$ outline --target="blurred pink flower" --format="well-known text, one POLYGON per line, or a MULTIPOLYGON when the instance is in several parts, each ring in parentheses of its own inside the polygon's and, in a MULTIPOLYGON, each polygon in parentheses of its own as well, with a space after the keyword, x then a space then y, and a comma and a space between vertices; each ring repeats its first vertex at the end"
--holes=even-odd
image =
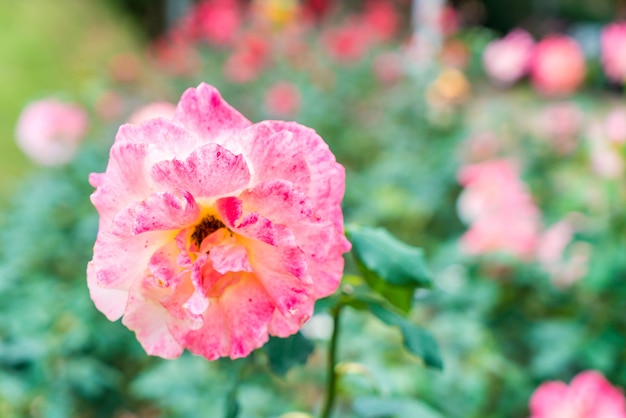
POLYGON ((147 353, 167 358, 178 357, 185 348, 208 359, 244 357, 267 341, 269 335, 284 337, 295 333, 312 314, 315 300, 336 291, 343 272, 343 253, 351 248, 343 233, 343 217, 340 205, 345 187, 345 174, 326 144, 313 130, 295 123, 270 121, 253 124, 223 100, 217 90, 204 83, 183 93, 172 120, 152 119, 139 125, 123 125, 118 131, 105 173, 92 173, 89 181, 96 189, 91 198, 100 215, 99 228, 92 261, 88 264, 87 277, 91 297, 97 307, 112 321, 123 316, 122 323, 134 332, 147 353))
POLYGON ((301 104, 301 98, 300 93, 297 87, 291 83, 287 82, 279 82, 270 87, 266 93, 265 98, 265 106, 270 114, 282 117, 288 117, 293 115, 298 112, 301 104))
POLYGON ((179 23, 180 26, 189 26, 185 29, 196 39, 200 39, 217 46, 226 46, 232 44, 241 25, 242 18, 242 14, 238 0, 204 0, 193 7, 186 18, 179 23))
POLYGON ((440 29, 444 37, 449 37, 453 35, 458 31, 459 27, 459 18, 457 12, 455 8, 449 5, 442 8, 439 19, 439 23, 440 29))
POLYGON ((531 397, 529 406, 531 414, 530 418, 626 418, 626 402, 622 390, 614 387, 598 371, 583 371, 573 378, 569 386, 562 381, 552 381, 544 383, 537 388, 531 397))
POLYGON ((559 154, 566 154, 572 152, 578 144, 578 137, 583 127, 584 121, 584 114, 577 104, 573 102, 567 101, 565 102, 555 103, 550 105, 542 111, 539 117, 539 134, 544 137, 559 154))
POLYGON ((344 22, 342 26, 329 29, 323 34, 323 42, 331 56, 336 60, 343 63, 351 63, 360 60, 367 53, 372 41, 372 37, 368 27, 363 24, 359 19, 352 18, 344 22))
POLYGON ((160 101, 156 102, 150 103, 134 111, 128 118, 128 123, 135 124, 139 124, 148 120, 158 118, 162 118, 171 119, 173 116, 176 109, 176 106, 168 102, 160 101))
POLYGON ((603 28, 601 36, 601 59, 604 70, 608 78, 615 82, 623 84, 626 80, 626 47, 626 22, 609 24, 603 28))
POLYGON ((587 137, 590 147, 591 166, 593 171, 600 176, 609 179, 616 179, 623 176, 625 168, 625 162, 618 149, 619 144, 611 141, 606 136, 604 128, 601 123, 592 123, 588 130, 587 137))
POLYGON ((541 234, 536 251, 537 260, 543 269, 548 273, 553 284, 557 286, 569 286, 583 277, 587 274, 591 248, 589 245, 583 242, 572 242, 574 235, 574 227, 571 219, 575 218, 580 215, 575 214, 571 214, 565 218, 554 224, 541 234), (566 248, 570 247, 569 255, 566 255, 566 248))
POLYGON ((626 142, 626 108, 622 107, 611 109, 604 122, 604 132, 608 140, 617 144, 621 144, 626 142))
POLYGON ((365 7, 363 17, 364 22, 376 39, 380 41, 387 41, 392 39, 396 34, 399 28, 400 23, 400 19, 394 6, 391 1, 369 0, 365 3, 365 7))
POLYGON ((235 49, 225 62, 223 70, 226 78, 230 81, 236 83, 246 83, 255 80, 259 75, 268 62, 270 54, 270 46, 267 40, 262 36, 250 33, 241 37, 235 49))
POLYGON ((19 148, 36 163, 46 166, 56 166, 65 164, 72 160, 86 134, 88 127, 88 116, 84 109, 77 105, 63 102, 50 98, 31 103, 24 108, 17 122, 15 135, 19 148))
POLYGON ((584 80, 586 71, 585 59, 581 47, 573 38, 563 35, 551 35, 540 41, 534 49, 531 64, 531 77, 534 87, 542 94, 549 96, 563 96, 568 95, 576 91, 584 80))
POLYGON ((509 33, 505 38, 490 42, 486 47, 483 53, 483 64, 486 74, 497 84, 503 86, 507 86, 511 85, 527 74, 534 46, 534 42, 531 36, 525 30, 517 29, 509 33))
POLYGON ((537 259, 543 266, 548 267, 559 263, 562 259, 567 245, 571 242, 574 232, 572 227, 569 222, 562 220, 551 226, 548 230, 543 233, 539 244, 537 248, 537 259))
POLYGON ((457 205, 459 215, 462 220, 471 226, 461 239, 461 246, 466 253, 474 255, 496 252, 505 252, 521 258, 531 258, 536 246, 539 232, 539 213, 525 185, 521 181, 515 166, 511 160, 493 160, 463 167, 458 176, 459 181, 465 188, 459 198, 457 205))

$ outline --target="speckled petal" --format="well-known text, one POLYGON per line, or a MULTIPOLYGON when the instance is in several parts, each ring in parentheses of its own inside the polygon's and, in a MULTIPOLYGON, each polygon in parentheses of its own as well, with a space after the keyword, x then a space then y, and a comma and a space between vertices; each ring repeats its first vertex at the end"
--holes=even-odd
POLYGON ((216 198, 231 193, 237 192, 248 184, 250 176, 245 160, 241 155, 235 155, 226 149, 216 144, 209 144, 201 147, 192 152, 185 160, 170 160, 162 161, 154 165, 151 171, 152 178, 161 187, 178 190, 188 190, 196 200, 204 198, 216 198))
POLYGON ((194 134, 205 142, 221 142, 225 137, 229 137, 236 131, 244 129, 252 123, 222 99, 219 92, 212 86, 202 83, 196 88, 191 88, 185 91, 181 98, 173 118, 174 122, 181 124, 185 129, 194 134))

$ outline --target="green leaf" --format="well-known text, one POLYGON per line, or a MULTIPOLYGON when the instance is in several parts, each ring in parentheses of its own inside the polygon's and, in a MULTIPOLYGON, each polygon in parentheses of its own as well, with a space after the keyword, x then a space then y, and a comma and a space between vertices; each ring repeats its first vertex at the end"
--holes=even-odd
POLYGON ((441 370, 444 366, 439 351, 438 344, 432 335, 427 331, 411 322, 399 314, 389 309, 375 299, 364 296, 358 296, 360 298, 350 302, 349 304, 357 309, 369 311, 380 320, 387 325, 392 326, 397 326, 402 334, 404 347, 411 353, 421 358, 426 366, 441 370))
POLYGON ((282 376, 292 367, 298 365, 306 363, 307 359, 314 349, 314 344, 298 332, 290 337, 284 338, 272 337, 263 348, 266 352, 268 356, 270 369, 275 373, 282 376))
POLYGON ((429 287, 432 282, 424 261, 423 251, 419 248, 408 245, 397 239, 387 231, 381 228, 371 228, 359 226, 351 226, 347 228, 349 238, 353 245, 353 253, 360 263, 369 270, 373 272, 388 283, 401 286, 417 285, 423 287, 429 287))
POLYGON ((236 394, 236 390, 232 390, 229 394, 226 399, 226 408, 224 418, 236 418, 239 416, 240 408, 237 398, 236 394))
POLYGON ((411 307, 415 289, 419 287, 430 287, 431 283, 430 275, 426 266, 422 250, 404 243, 400 241, 383 229, 358 226, 349 226, 347 230, 348 236, 353 245, 352 252, 356 261, 356 264, 370 288, 382 296, 393 305, 404 312, 408 312, 411 307))

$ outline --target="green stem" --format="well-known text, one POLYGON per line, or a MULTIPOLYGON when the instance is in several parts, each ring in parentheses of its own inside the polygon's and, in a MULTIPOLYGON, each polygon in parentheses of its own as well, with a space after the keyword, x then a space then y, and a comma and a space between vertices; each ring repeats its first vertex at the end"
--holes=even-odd
POLYGON ((236 360, 231 363, 233 368, 231 374, 232 381, 231 382, 231 387, 227 393, 225 401, 226 401, 225 418, 236 418, 239 416, 240 408, 237 398, 238 389, 245 367, 252 357, 252 353, 249 357, 236 360))
POLYGON ((333 332, 331 337, 329 349, 328 353, 327 372, 326 400, 320 418, 330 418, 334 406, 338 376, 336 372, 336 368, 337 346, 340 327, 340 313, 344 305, 340 303, 332 309, 333 325, 333 332))

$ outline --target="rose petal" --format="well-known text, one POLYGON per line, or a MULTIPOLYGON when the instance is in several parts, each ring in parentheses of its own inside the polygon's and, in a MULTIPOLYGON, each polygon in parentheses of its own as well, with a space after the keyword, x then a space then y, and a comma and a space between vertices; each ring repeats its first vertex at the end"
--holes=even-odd
POLYGON ((166 189, 187 190, 197 199, 206 198, 217 198, 244 188, 250 180, 250 175, 245 161, 241 155, 235 155, 226 149, 216 144, 207 144, 195 150, 184 160, 172 160, 162 161, 156 164, 152 168, 151 174, 154 181, 166 189))
POLYGON ((191 88, 185 91, 181 98, 173 118, 174 121, 180 124, 187 130, 193 133, 205 143, 210 142, 219 142, 221 137, 230 137, 234 131, 243 130, 252 123, 231 106, 225 102, 218 91, 213 87, 203 83, 196 88, 191 88))

